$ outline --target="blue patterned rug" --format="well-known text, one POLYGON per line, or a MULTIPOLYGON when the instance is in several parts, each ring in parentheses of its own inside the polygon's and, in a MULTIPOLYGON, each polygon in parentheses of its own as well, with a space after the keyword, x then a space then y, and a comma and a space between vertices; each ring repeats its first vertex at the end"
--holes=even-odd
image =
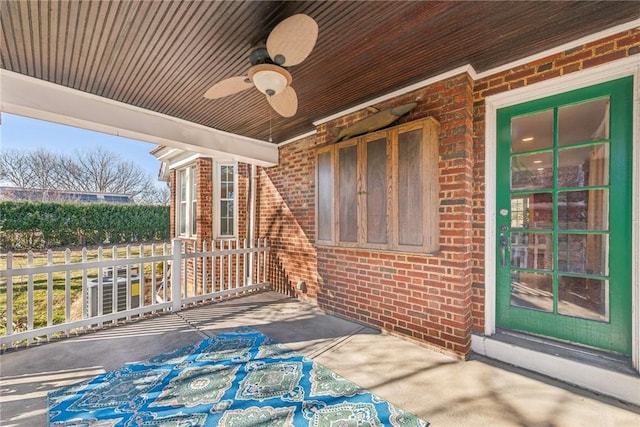
POLYGON ((87 381, 59 389, 48 395, 50 426, 215 426, 236 427, 279 426, 363 426, 427 426, 427 423, 359 387, 328 369, 249 328, 243 328, 150 359, 144 362, 129 364, 118 370, 105 373, 87 381))

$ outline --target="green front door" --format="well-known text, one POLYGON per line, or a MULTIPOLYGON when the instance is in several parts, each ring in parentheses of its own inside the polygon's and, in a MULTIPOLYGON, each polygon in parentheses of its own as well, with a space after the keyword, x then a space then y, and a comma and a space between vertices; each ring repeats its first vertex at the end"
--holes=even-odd
POLYGON ((631 261, 632 127, 632 106, 633 80, 629 77, 498 110, 496 238, 497 286, 496 317, 498 327, 526 332, 625 354, 631 354, 631 261))

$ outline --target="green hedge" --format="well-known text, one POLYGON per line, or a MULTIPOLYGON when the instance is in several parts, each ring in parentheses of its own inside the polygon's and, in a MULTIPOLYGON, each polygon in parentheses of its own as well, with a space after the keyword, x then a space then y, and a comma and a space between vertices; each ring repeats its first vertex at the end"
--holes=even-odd
POLYGON ((44 202, 24 202, 2 201, 0 205, 0 250, 5 251, 12 250, 45 249, 61 247, 86 246, 168 240, 170 235, 169 207, 164 206, 98 204, 79 204, 44 202))

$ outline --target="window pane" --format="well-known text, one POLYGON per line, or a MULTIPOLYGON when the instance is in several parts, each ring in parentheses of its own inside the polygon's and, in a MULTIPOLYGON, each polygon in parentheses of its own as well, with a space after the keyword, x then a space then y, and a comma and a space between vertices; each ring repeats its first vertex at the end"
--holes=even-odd
POLYGON ((558 234, 558 270, 565 272, 583 274, 608 275, 608 234, 558 234))
POLYGON ((318 197, 318 240, 332 240, 331 229, 332 213, 333 191, 332 158, 330 152, 325 152, 318 155, 318 181, 317 185, 318 197))
POLYGON ((511 125, 511 149, 513 153, 550 148, 553 146, 553 110, 548 110, 542 112, 524 116, 513 119, 511 125))
POLYGON ((609 321, 608 304, 608 290, 609 284, 608 280, 560 276, 559 280, 558 289, 559 298, 558 305, 558 312, 561 314, 594 320, 605 321, 609 321))
POLYGON ((357 149, 356 144, 339 149, 339 199, 340 207, 339 218, 340 240, 347 242, 357 242, 357 229, 358 225, 357 220, 357 149))
POLYGON ((553 242, 551 234, 535 233, 511 233, 511 264, 513 267, 520 268, 546 270, 553 270, 553 242))
POLYGON ((225 236, 234 235, 234 202, 231 200, 222 200, 220 203, 220 234, 225 236))
POLYGON ((235 214, 234 210, 235 196, 234 192, 235 184, 235 166, 231 165, 219 165, 219 173, 220 181, 218 185, 219 191, 219 210, 218 214, 219 228, 219 232, 221 236, 233 236, 235 233, 235 214))
POLYGON ((182 203, 182 201, 186 201, 187 195, 187 185, 186 170, 181 170, 179 174, 179 180, 180 186, 179 199, 182 203))
POLYGON ((522 190, 545 189, 552 188, 553 184, 553 152, 543 152, 541 153, 513 156, 511 168, 511 186, 512 190, 522 190))
POLYGON ((608 144, 597 144, 599 145, 564 149, 559 151, 559 160, 558 183, 558 187, 578 187, 600 185, 608 185, 609 179, 609 165, 608 144))
POLYGON ((180 205, 179 210, 180 208, 179 215, 179 233, 182 234, 186 234, 187 228, 186 230, 187 209, 187 203, 185 202, 181 202, 180 205))
POLYGON ((562 192, 558 193, 558 228, 562 230, 579 230, 604 231, 608 229, 608 214, 609 210, 608 205, 608 190, 586 190, 584 191, 578 191, 562 192))
POLYGON ((422 129, 412 131, 398 135, 398 240, 400 245, 412 245, 421 246, 423 242, 423 162, 422 129))
POLYGON ((387 243, 387 161, 386 150, 387 144, 386 139, 380 139, 367 143, 367 207, 367 241, 371 243, 387 243))
POLYGON ((591 101, 559 108, 559 145, 563 146, 578 143, 605 139, 609 139, 609 98, 591 101))
POLYGON ((543 274, 527 272, 512 271, 511 278, 511 305, 514 306, 550 312, 554 311, 553 310, 552 276, 548 274, 543 274))
POLYGON ((552 193, 535 193, 524 195, 513 195, 511 201, 511 227, 515 229, 545 229, 549 230, 553 228, 553 216, 552 193))

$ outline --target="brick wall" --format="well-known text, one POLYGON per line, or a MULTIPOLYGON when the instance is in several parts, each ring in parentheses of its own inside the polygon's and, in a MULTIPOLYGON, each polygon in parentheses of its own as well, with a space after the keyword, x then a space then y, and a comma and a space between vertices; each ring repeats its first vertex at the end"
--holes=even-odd
POLYGON ((214 184, 212 180, 214 164, 212 158, 197 158, 195 166, 196 180, 197 216, 196 220, 197 230, 197 237, 196 241, 197 247, 201 248, 203 241, 210 242, 213 238, 213 186, 214 184))
POLYGON ((315 300, 318 292, 317 257, 314 244, 315 234, 315 160, 313 146, 316 138, 308 138, 280 148, 280 165, 272 168, 260 168, 257 217, 258 237, 268 238, 271 246, 270 265, 272 275, 271 279, 275 286, 285 293, 293 293, 299 281, 303 281, 307 287, 307 292, 299 294, 301 298, 315 300))
POLYGON ((418 105, 411 113, 400 119, 401 123, 433 115, 441 124, 440 147, 440 252, 435 255, 315 246, 315 146, 331 141, 330 130, 354 123, 371 113, 359 111, 318 127, 316 138, 309 138, 281 147, 279 166, 262 170, 260 192, 260 235, 269 237, 273 244, 273 254, 286 272, 291 286, 302 280, 307 284, 307 292, 302 297, 316 301, 324 310, 444 348, 461 356, 469 351, 471 327, 471 207, 473 159, 472 140, 469 131, 472 125, 472 80, 464 74, 375 106, 381 110, 417 100, 418 105))
POLYGON ((474 81, 467 73, 456 76, 374 106, 381 110, 413 101, 419 102, 417 108, 399 121, 406 122, 431 115, 441 123, 439 154, 441 252, 431 255, 323 246, 315 245, 315 146, 332 142, 331 130, 355 123, 371 113, 363 110, 318 126, 315 135, 281 147, 279 166, 260 170, 259 217, 259 235, 272 241, 273 267, 286 289, 316 303, 324 310, 433 345, 458 355, 469 354, 471 330, 482 332, 484 327, 484 266, 485 240, 484 135, 485 131, 484 100, 487 96, 561 76, 624 57, 640 53, 640 30, 631 30, 617 35, 544 58, 474 81), (296 292, 295 285, 301 280, 307 284, 307 293, 296 292))

